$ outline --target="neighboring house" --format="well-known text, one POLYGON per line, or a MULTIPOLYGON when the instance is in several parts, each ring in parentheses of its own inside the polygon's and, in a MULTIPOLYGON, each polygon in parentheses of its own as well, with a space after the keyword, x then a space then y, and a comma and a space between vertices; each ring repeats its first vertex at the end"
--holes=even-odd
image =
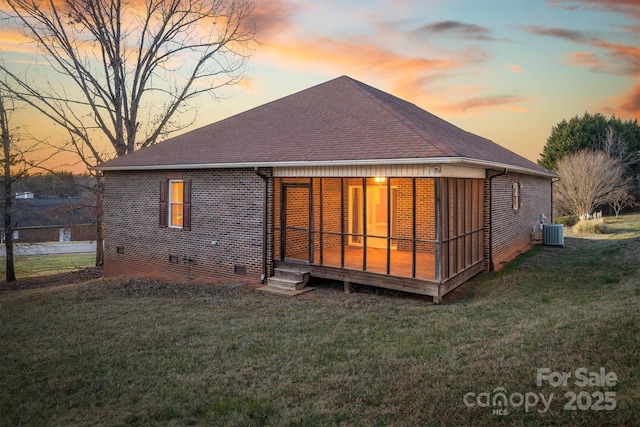
MULTIPOLYGON (((95 168, 104 172, 106 187, 105 214, 105 275, 151 276, 219 282, 264 280, 275 274, 283 278, 291 267, 315 276, 376 286, 430 295, 438 302, 449 291, 480 272, 496 269, 532 244, 542 214, 551 217, 553 173, 488 140, 465 131, 406 101, 344 76, 105 163, 95 168)), ((270 280, 274 286, 300 288, 299 278, 270 280)))
MULTIPOLYGON (((66 198, 34 198, 16 197, 13 203, 12 221, 14 225, 13 239, 17 243, 59 242, 68 241, 83 241, 96 239, 95 208, 89 199, 80 197, 66 198)), ((0 235, 0 240, 4 243, 4 235, 0 235)), ((0 224, 4 225, 3 218, 0 218, 0 224)))

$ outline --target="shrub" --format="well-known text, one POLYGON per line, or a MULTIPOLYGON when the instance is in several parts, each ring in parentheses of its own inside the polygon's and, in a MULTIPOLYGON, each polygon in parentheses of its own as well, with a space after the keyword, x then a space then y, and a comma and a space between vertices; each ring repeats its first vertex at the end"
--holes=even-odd
POLYGON ((553 223, 558 224, 562 224, 566 227, 571 227, 576 224, 579 220, 578 216, 572 215, 568 216, 564 216, 554 219, 553 223))
POLYGON ((588 233, 595 234, 600 234, 604 233, 605 229, 604 222, 600 219, 594 219, 592 220, 581 220, 577 223, 573 229, 576 233, 584 234, 588 233))

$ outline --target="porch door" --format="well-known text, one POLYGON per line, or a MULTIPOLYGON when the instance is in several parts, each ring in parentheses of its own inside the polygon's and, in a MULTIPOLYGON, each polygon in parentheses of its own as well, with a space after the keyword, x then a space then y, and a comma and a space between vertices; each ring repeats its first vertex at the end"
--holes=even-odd
POLYGON ((311 188, 310 184, 283 184, 282 189, 282 204, 281 208, 282 216, 282 224, 281 243, 282 259, 289 260, 300 261, 308 263, 312 261, 311 228, 311 214, 312 210, 311 205, 311 188))
MULTIPOLYGON (((391 187, 391 197, 389 198, 387 185, 380 186, 366 186, 366 212, 363 212, 363 186, 351 186, 349 194, 349 232, 350 234, 349 243, 360 247, 363 243, 362 234, 367 234, 367 247, 374 248, 387 248, 387 238, 396 235, 397 187, 391 187), (389 237, 389 225, 391 229, 391 234, 389 237), (363 218, 366 217, 366 225, 363 218)), ((396 241, 392 241, 391 248, 396 248, 396 241)))

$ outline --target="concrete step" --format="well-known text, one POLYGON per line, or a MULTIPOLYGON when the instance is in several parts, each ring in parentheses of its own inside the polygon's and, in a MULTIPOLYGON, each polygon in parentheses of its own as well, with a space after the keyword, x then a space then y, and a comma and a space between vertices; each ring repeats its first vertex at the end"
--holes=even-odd
POLYGON ((266 286, 255 289, 258 291, 272 294, 280 296, 292 297, 314 290, 315 288, 307 286, 299 290, 294 290, 278 288, 270 286, 266 286))
POLYGON ((270 287, 289 290, 299 290, 305 287, 306 283, 302 280, 283 277, 278 277, 274 276, 269 278, 268 279, 268 286, 270 287))
POLYGON ((277 267, 274 271, 274 277, 280 279, 284 279, 300 281, 305 285, 309 281, 310 275, 310 271, 289 268, 283 267, 277 267))

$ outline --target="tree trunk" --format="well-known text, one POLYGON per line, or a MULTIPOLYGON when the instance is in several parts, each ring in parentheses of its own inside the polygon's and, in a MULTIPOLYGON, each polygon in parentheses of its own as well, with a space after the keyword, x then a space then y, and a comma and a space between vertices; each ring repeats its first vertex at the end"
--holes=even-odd
POLYGON ((0 116, 2 132, 2 140, 4 160, 4 230, 6 254, 6 271, 5 278, 6 282, 16 281, 14 265, 13 240, 12 207, 12 187, 11 164, 11 140, 9 132, 8 114, 4 104, 5 100, 4 97, 0 97, 0 116))
POLYGON ((10 166, 8 161, 5 161, 5 178, 4 193, 5 197, 4 204, 4 228, 6 257, 6 268, 5 281, 8 283, 16 280, 14 267, 13 234, 12 217, 11 213, 12 205, 12 189, 10 171, 10 166), (9 173, 7 173, 7 169, 9 169, 9 173))

